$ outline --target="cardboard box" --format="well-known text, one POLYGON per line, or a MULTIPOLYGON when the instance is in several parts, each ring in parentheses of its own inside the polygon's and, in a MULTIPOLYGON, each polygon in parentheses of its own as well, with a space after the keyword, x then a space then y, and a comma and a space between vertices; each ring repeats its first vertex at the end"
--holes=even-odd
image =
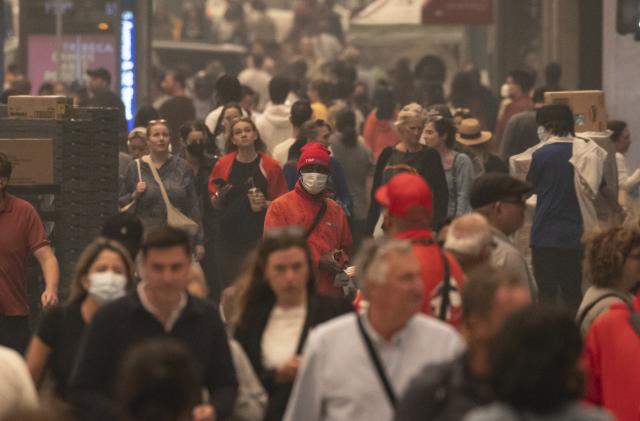
POLYGON ((54 184, 54 152, 53 139, 0 139, 0 152, 6 154, 13 165, 13 170, 10 185, 49 185, 54 184))
POLYGON ((605 105, 604 91, 566 91, 564 92, 549 92, 545 93, 545 104, 566 104, 571 108, 574 115, 575 127, 575 132, 601 132, 607 130, 607 113, 605 105))
POLYGON ((8 97, 8 113, 9 117, 28 119, 65 119, 70 116, 72 107, 72 99, 64 96, 40 96, 18 95, 8 97))

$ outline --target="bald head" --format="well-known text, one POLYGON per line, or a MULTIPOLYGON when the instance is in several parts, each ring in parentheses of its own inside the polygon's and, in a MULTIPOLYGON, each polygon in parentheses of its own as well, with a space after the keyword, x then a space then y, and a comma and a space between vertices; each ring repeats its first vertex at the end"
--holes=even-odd
POLYGON ((480 264, 486 263, 490 255, 493 242, 493 237, 490 226, 485 217, 478 213, 473 212, 464 215, 454 220, 449 227, 445 244, 445 249, 454 254, 465 270, 469 270, 480 264))

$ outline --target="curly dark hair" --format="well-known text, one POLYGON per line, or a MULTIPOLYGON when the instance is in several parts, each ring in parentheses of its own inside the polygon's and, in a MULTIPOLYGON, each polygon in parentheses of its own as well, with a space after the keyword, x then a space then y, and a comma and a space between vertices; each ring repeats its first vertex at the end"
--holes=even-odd
POLYGON ((593 231, 585 235, 585 252, 583 260, 583 272, 590 284, 602 288, 616 288, 622 280, 623 271, 625 262, 630 252, 635 248, 640 247, 640 229, 633 227, 628 227, 618 226, 603 231, 601 230, 593 231))
POLYGON ((438 114, 437 115, 428 117, 427 123, 432 123, 435 130, 440 136, 446 135, 445 144, 448 149, 453 149, 456 144, 456 129, 454 121, 452 118, 444 117, 438 114))
POLYGON ((529 306, 513 314, 505 323, 501 331, 493 340, 490 354, 491 380, 496 399, 512 407, 517 411, 527 411, 536 414, 548 414, 581 397, 584 389, 584 375, 578 364, 583 348, 580 332, 571 313, 558 307, 546 305, 529 306))

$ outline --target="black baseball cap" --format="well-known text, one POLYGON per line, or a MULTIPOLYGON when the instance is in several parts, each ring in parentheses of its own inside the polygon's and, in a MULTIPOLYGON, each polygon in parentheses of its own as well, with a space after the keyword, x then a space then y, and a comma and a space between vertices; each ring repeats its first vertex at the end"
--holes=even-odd
POLYGON ((520 197, 529 195, 532 191, 532 186, 530 183, 521 181, 517 179, 501 173, 487 173, 477 178, 472 187, 470 194, 470 203, 473 209, 477 209, 492 203, 511 197, 516 196, 520 197))
POLYGON ((111 81, 111 74, 106 68, 102 67, 95 69, 91 69, 86 72, 90 77, 99 78, 104 80, 108 83, 112 82, 111 81))

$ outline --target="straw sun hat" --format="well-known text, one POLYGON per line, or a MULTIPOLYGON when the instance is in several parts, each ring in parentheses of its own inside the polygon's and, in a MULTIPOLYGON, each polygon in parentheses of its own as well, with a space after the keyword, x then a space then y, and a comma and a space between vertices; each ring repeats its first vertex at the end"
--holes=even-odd
POLYGON ((457 142, 467 146, 472 146, 486 143, 492 139, 492 133, 488 131, 481 131, 480 122, 476 119, 471 118, 467 119, 463 119, 461 122, 456 135, 457 142))

